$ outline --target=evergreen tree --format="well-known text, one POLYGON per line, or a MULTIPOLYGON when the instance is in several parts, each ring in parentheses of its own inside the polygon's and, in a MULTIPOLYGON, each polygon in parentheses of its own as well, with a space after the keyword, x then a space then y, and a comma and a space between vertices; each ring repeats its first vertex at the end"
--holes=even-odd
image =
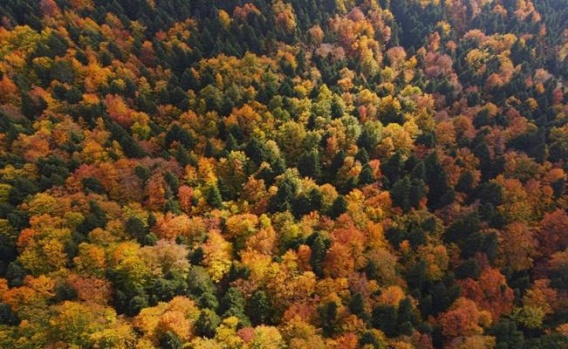
POLYGON ((335 219, 347 211, 347 203, 345 199, 342 195, 339 195, 334 201, 330 210, 329 214, 332 219, 335 219))
POLYGON ((397 311, 395 307, 387 305, 378 305, 373 309, 371 319, 371 323, 374 328, 377 328, 384 332, 388 337, 395 337, 398 333, 396 326, 397 322, 397 311))
POLYGON ((221 319, 211 309, 205 309, 201 311, 199 316, 195 323, 194 331, 196 335, 205 337, 210 338, 214 337, 217 328, 221 321, 221 319))
POLYGON ((258 289, 252 296, 250 300, 247 305, 247 314, 250 319, 253 326, 257 326, 263 324, 269 324, 271 319, 272 305, 269 299, 264 291, 258 289))
POLYGON ((174 333, 170 331, 168 331, 162 335, 160 339, 160 344, 161 348, 166 349, 181 349, 182 347, 182 342, 178 336, 174 333))
POLYGON ((311 178, 317 181, 321 178, 321 165, 320 161, 319 154, 316 150, 312 150, 301 157, 298 162, 298 169, 301 175, 307 177, 311 178))
POLYGON ((311 246, 310 264, 314 273, 319 277, 323 277, 323 261, 325 257, 327 251, 327 247, 325 242, 323 238, 318 234, 311 246))
POLYGON ((222 208, 223 206, 223 200, 220 192, 218 186, 214 185, 211 185, 207 191, 207 193, 206 200, 207 204, 214 208, 222 208))
POLYGON ((331 301, 319 307, 318 306, 318 311, 320 318, 320 323, 321 321, 324 336, 329 337, 333 335, 335 331, 335 324, 337 316, 337 304, 331 301))
POLYGON ((278 189, 276 195, 271 198, 269 204, 269 208, 271 212, 281 212, 291 210, 291 201, 295 198, 296 186, 291 180, 285 179, 281 184, 278 189))

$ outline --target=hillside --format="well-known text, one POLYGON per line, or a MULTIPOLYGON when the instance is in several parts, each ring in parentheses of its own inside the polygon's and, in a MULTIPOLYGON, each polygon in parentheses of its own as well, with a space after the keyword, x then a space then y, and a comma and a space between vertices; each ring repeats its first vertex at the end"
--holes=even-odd
POLYGON ((568 0, 59 0, 4 0, 0 2, 0 348, 260 348, 531 349, 568 349, 568 86, 568 0))

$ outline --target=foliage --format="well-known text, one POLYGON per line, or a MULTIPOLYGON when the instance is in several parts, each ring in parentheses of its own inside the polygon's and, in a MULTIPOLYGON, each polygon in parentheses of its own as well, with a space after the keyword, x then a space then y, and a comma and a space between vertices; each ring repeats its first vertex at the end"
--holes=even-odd
POLYGON ((391 1, 295 0, 259 1, 114 0, 5 0, 0 3, 0 313, 0 348, 93 348, 565 348, 568 340, 567 295, 568 283, 568 88, 568 1, 409 0, 391 1))

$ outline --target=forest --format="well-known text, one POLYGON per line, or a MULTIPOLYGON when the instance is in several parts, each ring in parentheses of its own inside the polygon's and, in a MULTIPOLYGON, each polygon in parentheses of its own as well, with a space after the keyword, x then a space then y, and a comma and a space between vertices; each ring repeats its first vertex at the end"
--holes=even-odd
POLYGON ((0 348, 273 349, 568 349, 568 85, 568 0, 1 0, 0 5, 0 348))

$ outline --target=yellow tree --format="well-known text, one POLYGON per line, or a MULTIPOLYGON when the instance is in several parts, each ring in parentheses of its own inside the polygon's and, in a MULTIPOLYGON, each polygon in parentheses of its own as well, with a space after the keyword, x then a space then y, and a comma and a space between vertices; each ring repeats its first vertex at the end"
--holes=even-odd
MULTIPOLYGON (((89 304, 89 305, 70 301, 66 301, 59 305, 55 308, 56 314, 50 320, 51 329, 50 334, 55 341, 71 346, 87 347, 93 344, 91 336, 95 333, 114 326, 118 320, 115 312, 112 308, 100 305, 89 304)), ((130 338, 134 339, 134 333, 130 331, 130 338)))
POLYGON ((232 244, 224 239, 220 232, 215 230, 209 232, 207 240, 203 245, 204 259, 204 263, 209 274, 214 281, 219 281, 230 269, 232 257, 232 244))

